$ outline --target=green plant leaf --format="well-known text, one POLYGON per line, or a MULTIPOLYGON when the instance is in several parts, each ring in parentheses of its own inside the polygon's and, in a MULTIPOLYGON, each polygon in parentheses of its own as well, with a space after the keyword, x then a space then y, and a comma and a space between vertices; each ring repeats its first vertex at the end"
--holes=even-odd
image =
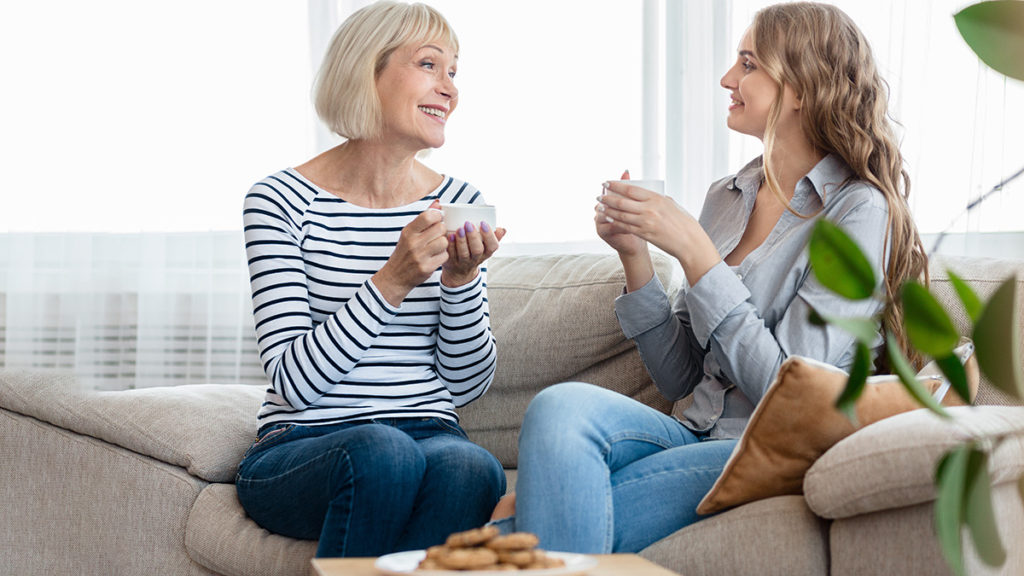
POLYGON ((876 284, 876 278, 870 263, 853 240, 837 226, 826 220, 822 219, 815 224, 809 244, 809 258, 816 279, 828 289, 848 299, 857 300, 867 299, 873 294, 876 284))
POLYGON ((917 380, 916 375, 908 360, 904 356, 898 345, 894 336, 890 333, 886 339, 886 345, 891 367, 909 393, 924 407, 944 418, 950 418, 950 415, 917 380))
POLYGON ((966 404, 971 404, 970 391, 967 380, 967 375, 964 366, 956 355, 952 352, 946 356, 939 358, 934 358, 936 363, 950 384, 952 388, 966 404))
POLYGON ((965 574, 963 562, 961 535, 961 526, 963 522, 964 500, 967 465, 971 447, 967 445, 962 445, 945 454, 938 464, 936 475, 937 496, 934 509, 935 526, 942 552, 954 574, 961 576, 965 574))
POLYGON ((808 320, 814 325, 819 326, 823 326, 827 324, 827 320, 818 313, 816 309, 811 308, 808 316, 808 320))
POLYGON ((952 271, 947 271, 948 276, 968 316, 973 323, 977 321, 983 309, 983 303, 971 287, 962 279, 952 271))
POLYGON ((969 455, 966 472, 965 503, 965 520, 969 529, 974 546, 981 560, 990 566, 1000 566, 1006 561, 1006 553, 1001 543, 992 506, 991 485, 987 464, 987 453, 973 448, 969 455))
POLYGON ((859 427, 855 408, 857 399, 861 396, 868 376, 872 368, 871 350, 864 342, 857 342, 854 360, 846 385, 837 400, 835 405, 838 410, 847 416, 847 417, 855 427, 859 427))
POLYGON ((901 294, 904 310, 904 322, 910 341, 916 349, 931 357, 947 356, 959 342, 959 335, 955 326, 943 308, 931 293, 923 285, 909 280, 902 288, 901 294))
POLYGON ((976 348, 976 352, 979 368, 995 386, 1018 400, 1024 400, 1024 380, 1021 373, 1021 362, 1018 329, 1016 325, 1018 315, 1016 297, 1016 277, 1012 276, 999 286, 988 301, 975 325, 972 335, 976 348))
POLYGON ((996 0, 976 3, 965 8, 953 16, 958 29, 967 44, 983 62, 996 71, 1013 78, 1024 80, 1024 29, 1024 2, 1017 0, 996 0))

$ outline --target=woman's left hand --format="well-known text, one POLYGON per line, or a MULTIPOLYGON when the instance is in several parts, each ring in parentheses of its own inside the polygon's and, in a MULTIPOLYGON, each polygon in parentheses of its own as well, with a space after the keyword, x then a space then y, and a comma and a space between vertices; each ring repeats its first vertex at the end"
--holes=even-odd
POLYGON ((599 210, 622 232, 629 232, 647 241, 679 260, 690 282, 695 282, 721 259, 714 244, 696 219, 669 197, 622 182, 610 182, 605 185, 608 192, 599 197, 599 210))
POLYGON ((442 267, 441 281, 445 286, 454 287, 461 286, 470 282, 477 276, 480 265, 492 255, 498 249, 500 240, 504 237, 506 230, 500 227, 493 230, 484 222, 475 225, 467 221, 457 232, 449 232, 448 237, 448 258, 442 267))

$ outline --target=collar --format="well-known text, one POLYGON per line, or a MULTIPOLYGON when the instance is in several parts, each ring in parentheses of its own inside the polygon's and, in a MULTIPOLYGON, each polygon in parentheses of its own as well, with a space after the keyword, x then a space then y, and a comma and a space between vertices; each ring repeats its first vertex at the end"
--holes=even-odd
MULTIPOLYGON (((821 160, 798 182, 796 194, 800 194, 801 183, 806 182, 824 206, 827 193, 834 191, 848 179, 854 175, 853 171, 838 154, 830 153, 821 160)), ((756 194, 763 177, 763 156, 758 156, 743 167, 726 185, 726 189, 742 192, 746 194, 756 194)))
POLYGON ((811 188, 818 196, 823 206, 825 205, 827 194, 836 190, 849 179, 854 176, 854 172, 838 154, 830 153, 815 165, 801 181, 807 181, 811 188))

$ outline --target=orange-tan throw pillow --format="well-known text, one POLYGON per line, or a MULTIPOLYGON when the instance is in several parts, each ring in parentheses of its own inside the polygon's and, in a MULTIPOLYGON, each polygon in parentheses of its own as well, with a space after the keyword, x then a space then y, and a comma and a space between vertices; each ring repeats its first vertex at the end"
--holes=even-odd
MULTIPOLYGON (((780 495, 801 494, 804 475, 811 465, 833 445, 857 430, 848 418, 833 406, 845 386, 848 375, 837 368, 795 355, 784 362, 774 382, 754 411, 744 432, 719 478, 697 508, 698 514, 710 514, 749 502, 780 495)), ((865 426, 891 416, 922 407, 907 392, 896 376, 878 376, 870 378, 855 406, 858 424, 865 426)), ((937 371, 929 364, 919 374, 919 380, 932 394, 944 383, 941 378, 928 377, 937 371)), ((973 399, 979 377, 976 361, 972 354, 965 363, 973 399)), ((963 403, 953 391, 940 398, 945 406, 963 403)))

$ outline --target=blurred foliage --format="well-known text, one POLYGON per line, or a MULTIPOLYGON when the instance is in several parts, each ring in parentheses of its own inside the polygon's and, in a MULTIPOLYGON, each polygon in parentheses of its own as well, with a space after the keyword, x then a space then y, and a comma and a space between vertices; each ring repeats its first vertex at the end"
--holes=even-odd
MULTIPOLYGON (((964 574, 962 528, 966 526, 979 557, 988 565, 999 566, 1005 562, 1006 554, 998 534, 991 499, 991 481, 987 468, 988 454, 976 440, 953 449, 942 458, 936 472, 937 497, 935 507, 935 523, 942 551, 955 574, 964 574)), ((955 291, 973 325, 971 336, 980 369, 995 386, 1018 400, 1024 400, 1021 369, 1015 276, 1004 281, 987 302, 983 302, 967 283, 951 272, 949 276, 955 291)), ((914 281, 909 281, 902 287, 900 295, 908 338, 915 349, 934 360, 955 392, 969 403, 969 388, 963 364, 953 351, 961 338, 949 314, 926 287, 914 281)), ((818 220, 810 242, 809 252, 815 277, 826 288, 849 299, 862 299, 874 296, 876 282, 867 259, 854 241, 832 222, 818 220)), ((856 353, 846 387, 836 401, 836 407, 856 424, 854 408, 872 369, 870 348, 880 328, 878 318, 837 318, 813 310, 810 320, 817 324, 830 323, 846 330, 856 338, 856 353)), ((910 395, 926 408, 947 420, 953 417, 918 381, 914 369, 891 334, 887 334, 885 350, 890 365, 910 395)), ((1024 478, 1019 486, 1024 494, 1024 478)))

